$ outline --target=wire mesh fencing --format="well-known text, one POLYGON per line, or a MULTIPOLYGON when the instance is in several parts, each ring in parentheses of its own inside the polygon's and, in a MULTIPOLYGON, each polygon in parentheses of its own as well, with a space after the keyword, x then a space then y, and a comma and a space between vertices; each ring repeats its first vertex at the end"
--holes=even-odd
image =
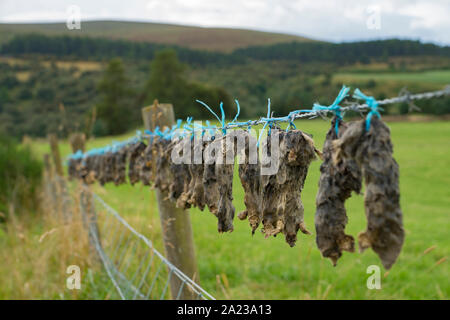
MULTIPOLYGON (((96 286, 96 298, 105 299, 140 300, 166 300, 170 299, 209 300, 215 300, 212 296, 169 261, 154 247, 153 242, 134 228, 115 210, 97 195, 93 193, 87 185, 80 183, 70 183, 63 177, 58 176, 49 166, 49 159, 45 158, 46 168, 44 175, 43 209, 52 213, 56 221, 65 225, 76 222, 79 216, 81 221, 83 233, 78 236, 87 237, 88 241, 90 259, 94 264, 103 267, 89 270, 90 274, 94 269, 101 272, 94 277, 92 273, 90 277, 98 280, 91 280, 93 286, 96 286)), ((75 237, 72 241, 80 241, 75 237)))
POLYGON ((212 296, 165 258, 153 245, 149 239, 137 231, 116 211, 97 195, 93 193, 86 187, 82 187, 80 198, 80 209, 89 232, 89 243, 94 250, 93 255, 103 266, 106 273, 110 280, 110 287, 105 290, 107 298, 112 299, 135 300, 151 300, 184 299, 215 300, 212 296))

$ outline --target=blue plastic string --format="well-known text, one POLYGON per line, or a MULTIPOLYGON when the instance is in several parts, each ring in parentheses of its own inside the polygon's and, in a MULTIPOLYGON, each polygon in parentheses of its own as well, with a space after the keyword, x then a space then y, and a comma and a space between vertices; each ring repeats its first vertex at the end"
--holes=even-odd
POLYGON ((274 119, 270 117, 271 105, 271 101, 269 97, 268 101, 268 105, 267 109, 268 109, 267 113, 267 117, 260 120, 265 121, 265 123, 258 138, 257 147, 259 147, 261 139, 266 127, 269 125, 269 129, 268 133, 269 137, 271 133, 272 123, 274 120, 274 119))
POLYGON ((203 137, 206 131, 206 127, 200 124, 196 123, 194 123, 194 128, 192 134, 192 138, 191 138, 192 140, 195 134, 195 129, 197 128, 198 130, 196 131, 201 131, 201 137, 203 137))
POLYGON ((209 121, 210 120, 206 120, 206 124, 205 128, 207 131, 208 129, 212 138, 213 140, 214 138, 215 130, 218 128, 214 125, 211 125, 209 121))
POLYGON ((180 135, 183 137, 184 137, 188 134, 185 133, 191 133, 193 135, 194 130, 190 125, 192 121, 193 118, 192 117, 188 117, 186 120, 186 124, 183 125, 184 132, 180 135))
MULTIPOLYGON (((226 134, 225 115, 224 109, 223 106, 223 102, 220 102, 221 118, 205 103, 199 100, 195 100, 202 105, 215 116, 217 120, 221 123, 222 127, 221 128, 224 135, 226 134)), ((239 109, 240 111, 240 108, 239 109)))
POLYGON ((142 139, 142 132, 140 130, 136 130, 136 134, 135 137, 130 138, 134 141, 133 142, 141 141, 142 139))
POLYGON ((288 125, 286 129, 286 132, 288 132, 291 127, 291 126, 295 129, 297 129, 295 124, 294 121, 294 116, 295 114, 290 113, 287 117, 286 121, 288 121, 288 125))
POLYGON ((318 111, 316 112, 325 111, 330 111, 334 113, 336 117, 335 128, 336 135, 338 135, 339 122, 343 119, 341 110, 341 106, 339 104, 347 97, 350 90, 350 88, 344 85, 335 99, 333 103, 329 106, 323 106, 319 104, 315 103, 313 106, 312 111, 318 111))
POLYGON ((205 103, 199 100, 194 100, 197 102, 201 104, 206 108, 216 117, 219 122, 221 122, 221 120, 217 114, 205 103))
POLYGON ((285 121, 289 122, 288 123, 288 125, 286 129, 286 132, 289 131, 289 130, 291 126, 297 129, 295 124, 294 121, 295 115, 296 115, 303 111, 301 110, 296 110, 291 112, 285 117, 285 121))
POLYGON ((240 113, 240 107, 239 103, 237 99, 235 99, 235 101, 237 108, 237 112, 232 122, 230 123, 235 123, 240 113))
POLYGON ((373 115, 375 115, 379 118, 381 118, 381 116, 379 112, 379 110, 384 110, 381 108, 379 108, 377 100, 373 97, 371 96, 367 96, 363 93, 357 87, 354 92, 353 97, 357 99, 365 100, 366 103, 370 110, 368 114, 367 115, 365 123, 365 128, 367 132, 370 130, 371 118, 372 120, 373 115))
POLYGON ((225 114, 223 106, 223 102, 220 102, 220 107, 222 119, 221 118, 222 130, 223 135, 226 135, 226 131, 225 118, 225 114))

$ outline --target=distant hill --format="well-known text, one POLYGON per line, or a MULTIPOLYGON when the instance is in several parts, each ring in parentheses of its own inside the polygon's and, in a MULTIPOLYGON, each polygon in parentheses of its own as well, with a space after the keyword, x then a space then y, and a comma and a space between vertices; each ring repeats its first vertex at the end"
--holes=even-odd
POLYGON ((137 22, 111 21, 88 21, 81 24, 81 30, 68 30, 65 23, 12 24, 0 24, 0 43, 8 41, 15 35, 33 32, 48 35, 86 35, 94 37, 102 37, 112 39, 118 39, 145 42, 176 45, 193 49, 200 49, 224 52, 230 52, 236 49, 252 46, 269 45, 279 43, 294 42, 304 42, 315 41, 310 39, 298 36, 241 29, 217 28, 207 28, 165 24, 137 22))

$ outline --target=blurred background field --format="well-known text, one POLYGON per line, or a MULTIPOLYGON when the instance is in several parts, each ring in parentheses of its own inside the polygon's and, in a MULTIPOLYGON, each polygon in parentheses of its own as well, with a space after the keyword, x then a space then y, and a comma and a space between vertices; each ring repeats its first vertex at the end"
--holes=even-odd
MULTIPOLYGON (((448 259, 450 244, 448 236, 449 224, 450 192, 447 187, 450 182, 449 151, 447 147, 450 135, 450 126, 448 122, 408 123, 389 123, 394 145, 394 155, 400 166, 401 203, 404 215, 406 239, 402 253, 391 271, 382 275, 382 290, 368 290, 366 286, 366 268, 370 265, 381 265, 375 254, 370 250, 362 254, 345 253, 336 267, 321 257, 315 245, 314 232, 314 214, 320 161, 312 162, 302 195, 306 222, 313 235, 307 236, 299 234, 297 245, 292 249, 285 243, 283 237, 264 239, 262 234, 258 232, 252 237, 247 222, 235 219, 235 230, 228 234, 218 234, 215 217, 206 210, 190 209, 201 285, 216 298, 253 299, 448 299, 450 294, 448 259)), ((124 185, 117 187, 107 184, 105 188, 96 185, 92 188, 108 203, 153 241, 158 249, 163 252, 161 240, 159 219, 153 191, 149 187, 124 185)), ((354 195, 347 203, 349 219, 348 232, 355 236, 366 227, 362 196, 354 195)), ((329 124, 321 120, 308 121, 297 121, 297 127, 313 135, 317 145, 321 147, 329 124)), ((39 281, 32 272, 29 276, 36 287, 40 281, 52 283, 51 290, 38 293, 36 297, 70 297, 61 282, 59 288, 56 282, 42 276, 39 281)), ((48 228, 39 221, 32 228, 24 230, 30 245, 36 246, 36 252, 49 249, 37 244, 38 239, 48 228)), ((238 213, 244 208, 242 187, 236 175, 234 185, 234 204, 238 213)), ((90 140, 87 148, 105 145, 114 140, 126 139, 127 135, 90 140)), ((34 140, 32 144, 34 150, 40 155, 50 150, 46 141, 34 140)), ((83 297, 97 298, 86 275, 82 283, 86 285, 83 297)), ((10 237, 19 236, 2 234, 1 240, 2 252, 7 256, 10 237)), ((69 146, 66 142, 61 144, 62 155, 71 153, 69 146)), ((4 296, 8 286, 2 286, 0 296, 4 296)), ((45 265, 51 262, 42 259, 39 263, 45 265)), ((2 277, 9 278, 6 272, 1 272, 2 277)), ((8 280, 9 285, 21 286, 8 280)))

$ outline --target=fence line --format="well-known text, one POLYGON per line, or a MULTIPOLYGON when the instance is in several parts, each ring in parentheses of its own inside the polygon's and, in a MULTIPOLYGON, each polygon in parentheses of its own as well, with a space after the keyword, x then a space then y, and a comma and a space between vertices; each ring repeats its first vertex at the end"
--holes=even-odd
MULTIPOLYGON (((93 199, 114 219, 124 228, 131 233, 131 236, 142 242, 152 252, 152 256, 151 260, 144 270, 143 275, 138 283, 137 287, 133 284, 142 268, 144 264, 145 259, 138 264, 135 271, 129 279, 120 271, 118 266, 114 265, 114 253, 112 258, 108 257, 103 248, 97 234, 91 225, 89 231, 93 236, 95 240, 95 247, 106 269, 111 280, 122 299, 129 299, 123 293, 123 288, 120 287, 120 283, 125 283, 126 289, 130 289, 136 293, 132 297, 133 300, 138 296, 145 299, 152 295, 158 277, 163 272, 161 268, 163 264, 167 269, 167 279, 163 285, 160 297, 163 298, 167 292, 171 277, 178 277, 182 284, 177 294, 177 298, 181 297, 182 290, 189 290, 195 295, 196 299, 211 300, 215 300, 213 296, 206 291, 165 258, 153 245, 152 241, 137 231, 132 227, 120 216, 118 212, 108 205, 104 200, 94 193, 92 193, 93 199), (147 278, 149 266, 155 262, 154 256, 161 261, 156 271, 151 278, 151 284, 146 294, 140 291, 143 286, 143 282, 147 278), (117 274, 120 279, 119 280, 113 275, 117 274)), ((123 242, 123 232, 116 246, 116 248, 120 247, 123 242)), ((129 240, 125 247, 129 247, 129 240)))
MULTIPOLYGON (((58 220, 65 224, 70 224, 75 218, 75 212, 79 212, 89 240, 89 248, 92 261, 102 266, 106 274, 107 283, 111 286, 105 290, 101 290, 105 299, 139 300, 158 299, 171 299, 169 292, 169 284, 172 278, 176 277, 180 280, 181 286, 173 296, 178 299, 188 296, 200 300, 215 300, 215 298, 166 259, 154 246, 152 241, 132 227, 124 218, 101 198, 90 190, 88 186, 77 182, 76 192, 69 192, 69 185, 65 178, 46 169, 44 184, 44 202, 48 211, 53 213, 58 220)), ((105 274, 100 274, 100 278, 105 279, 105 274)))
POLYGON ((315 103, 311 109, 302 109, 291 111, 287 116, 275 117, 272 116, 270 99, 268 99, 267 116, 254 120, 249 120, 245 122, 236 122, 240 112, 240 106, 238 100, 235 100, 237 108, 237 113, 231 122, 225 123, 225 115, 222 102, 220 105, 221 118, 206 104, 199 100, 195 100, 210 111, 221 124, 221 126, 210 125, 208 120, 206 126, 200 126, 195 124, 191 127, 192 117, 187 118, 186 124, 182 125, 182 120, 179 119, 176 124, 171 129, 167 128, 161 132, 157 126, 153 133, 146 129, 144 135, 139 131, 132 137, 121 143, 116 142, 103 148, 96 148, 83 153, 79 151, 69 156, 69 159, 78 159, 100 154, 107 152, 118 152, 121 148, 133 143, 156 136, 170 139, 178 128, 184 131, 181 136, 198 132, 203 132, 220 130, 224 133, 229 129, 250 127, 260 125, 264 125, 263 129, 278 123, 289 123, 289 127, 291 126, 295 127, 294 120, 306 118, 311 119, 319 117, 325 117, 331 114, 335 114, 340 120, 347 111, 361 112, 368 111, 367 120, 369 126, 370 124, 370 118, 374 115, 379 115, 380 106, 396 103, 408 103, 411 109, 419 109, 412 102, 418 100, 437 98, 450 95, 450 85, 446 85, 444 89, 425 93, 412 94, 403 88, 398 96, 377 101, 374 97, 365 95, 357 88, 352 97, 361 100, 365 100, 365 103, 361 104, 354 102, 347 102, 345 107, 340 106, 344 99, 348 97, 350 89, 344 85, 333 103, 328 106, 323 106, 315 103))

